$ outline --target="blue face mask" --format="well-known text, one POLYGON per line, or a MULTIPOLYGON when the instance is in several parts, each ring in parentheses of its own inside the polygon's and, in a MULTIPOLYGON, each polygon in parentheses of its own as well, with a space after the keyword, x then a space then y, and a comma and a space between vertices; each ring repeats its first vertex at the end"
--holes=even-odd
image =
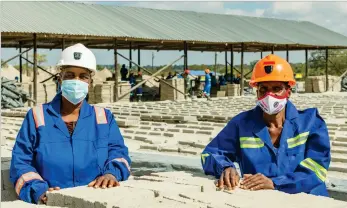
POLYGON ((76 105, 85 99, 85 98, 88 93, 88 83, 78 80, 64 80, 62 83, 61 87, 62 95, 63 96, 70 102, 75 105, 76 105))

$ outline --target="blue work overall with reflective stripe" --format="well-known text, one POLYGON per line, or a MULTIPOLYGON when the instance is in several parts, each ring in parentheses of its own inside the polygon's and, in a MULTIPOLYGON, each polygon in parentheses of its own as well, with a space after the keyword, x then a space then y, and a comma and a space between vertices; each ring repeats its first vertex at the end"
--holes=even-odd
POLYGON ((242 174, 252 174, 261 173, 272 180, 276 189, 288 193, 298 193, 303 192, 316 195, 328 196, 327 189, 325 183, 331 158, 330 151, 330 144, 327 127, 324 121, 320 116, 316 108, 311 108, 299 112, 289 100, 286 107, 286 116, 282 132, 280 138, 279 148, 275 148, 272 143, 268 129, 263 119, 261 108, 257 107, 249 111, 243 112, 232 119, 227 125, 207 146, 202 153, 201 160, 205 174, 215 176, 218 180, 224 169, 228 167, 235 167, 233 162, 239 163, 242 174))
POLYGON ((205 75, 205 80, 204 93, 208 96, 210 96, 211 84, 211 76, 208 74, 205 75))
POLYGON ((60 114, 60 108, 62 96, 60 92, 50 103, 42 105, 42 108, 36 107, 28 112, 19 131, 13 151, 10 172, 10 180, 15 186, 20 199, 30 203, 37 203, 41 195, 46 192, 49 187, 56 187, 65 188, 86 185, 98 177, 108 173, 114 175, 118 181, 122 181, 127 180, 130 174, 130 165, 131 161, 128 155, 128 150, 112 113, 108 110, 91 106, 85 100, 83 102, 75 129, 71 136, 60 114))

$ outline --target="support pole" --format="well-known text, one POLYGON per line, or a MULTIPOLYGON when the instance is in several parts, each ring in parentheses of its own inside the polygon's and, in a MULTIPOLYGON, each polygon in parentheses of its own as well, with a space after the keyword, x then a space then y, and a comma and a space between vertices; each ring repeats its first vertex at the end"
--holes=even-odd
POLYGON ((121 95, 120 95, 119 99, 121 99, 128 94, 136 89, 140 86, 162 72, 163 71, 167 69, 167 68, 171 66, 185 56, 183 55, 181 56, 177 59, 176 60, 160 69, 150 76, 149 78, 145 79, 133 87, 128 91, 125 93, 121 95))
POLYGON ((30 48, 26 50, 25 51, 18 54, 14 56, 9 59, 8 59, 1 63, 1 66, 4 65, 10 61, 18 57, 22 54, 27 52, 33 48, 30 48))
POLYGON ((290 46, 286 45, 286 61, 289 62, 289 47, 290 46))
POLYGON ((274 54, 274 46, 272 46, 271 53, 272 54, 274 54))
POLYGON ((329 59, 328 54, 328 48, 326 48, 325 53, 326 62, 325 64, 325 68, 326 82, 326 90, 327 92, 329 88, 328 75, 328 63, 329 59))
POLYGON ((227 57, 228 59, 228 53, 227 55, 228 51, 226 46, 225 55, 225 74, 226 76, 228 72, 227 67, 228 69, 227 57))
MULTIPOLYGON (((41 67, 42 66, 37 65, 37 68, 40 69, 45 72, 51 75, 52 76, 56 76, 54 74, 48 71, 41 67)), ((27 59, 23 57, 21 58, 23 59, 29 63, 33 65, 34 65, 34 63, 27 59)))
POLYGON ((37 37, 36 33, 34 33, 33 38, 34 51, 33 52, 33 60, 34 58, 33 63, 34 61, 33 68, 33 79, 34 77, 33 81, 34 95, 34 99, 36 103, 35 102, 36 106, 38 104, 37 99, 38 98, 37 93, 37 37))
POLYGON ((215 65, 214 70, 216 74, 217 68, 217 52, 215 52, 215 65))
POLYGON ((260 53, 260 57, 262 60, 263 56, 263 51, 261 51, 260 53))
POLYGON ((66 39, 62 38, 62 50, 66 49, 65 48, 65 40, 66 39))
POLYGON ((118 100, 118 71, 117 66, 118 68, 117 49, 117 39, 114 39, 114 68, 115 72, 114 70, 115 75, 114 79, 115 83, 115 86, 114 99, 116 103, 118 100))
POLYGON ((309 50, 305 49, 305 78, 309 77, 308 76, 308 51, 309 50))
POLYGON ((244 60, 244 43, 241 43, 241 78, 240 83, 241 81, 240 86, 240 95, 243 96, 244 94, 244 70, 243 66, 244 60))
POLYGON ((140 71, 140 67, 139 67, 141 64, 141 58, 140 51, 141 53, 140 48, 140 46, 138 46, 138 63, 137 61, 138 67, 138 71, 140 71))
MULTIPOLYGON (((29 73, 29 69, 28 66, 29 68, 28 62, 27 60, 26 62, 26 74, 28 78, 30 74, 29 73)), ((28 50, 26 53, 26 59, 28 60, 28 50)))
MULTIPOLYGON (((184 95, 185 95, 185 93, 181 91, 164 80, 162 80, 160 81, 172 88, 184 95)), ((146 72, 150 75, 153 75, 153 73, 145 68, 140 66, 141 65, 139 65, 132 61, 132 63, 140 69, 141 69, 146 72)), ((123 54, 118 53, 119 56, 129 61, 129 59, 122 55, 123 54)), ((153 77, 158 79, 159 80, 154 80, 158 82, 160 79, 157 77, 153 77)))
POLYGON ((188 46, 186 41, 184 41, 184 70, 187 69, 188 69, 188 57, 187 56, 188 46))
MULTIPOLYGON (((132 42, 130 42, 129 45, 129 59, 132 60, 132 42)), ((132 63, 133 62, 129 61, 129 71, 132 67, 132 63)))
POLYGON ((231 57, 230 62, 231 72, 230 77, 231 79, 231 83, 233 83, 233 79, 232 81, 234 70, 234 56, 233 45, 231 45, 231 57))
POLYGON ((22 63, 22 44, 23 43, 19 42, 19 53, 21 54, 19 58, 19 65, 20 71, 20 75, 19 80, 20 78, 20 83, 22 83, 23 68, 22 63))

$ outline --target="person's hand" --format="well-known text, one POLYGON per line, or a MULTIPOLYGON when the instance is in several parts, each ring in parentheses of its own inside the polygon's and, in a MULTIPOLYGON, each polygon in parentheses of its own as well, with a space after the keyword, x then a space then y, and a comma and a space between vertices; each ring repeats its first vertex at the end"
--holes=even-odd
POLYGON ((241 181, 241 185, 240 188, 247 190, 255 191, 256 190, 267 189, 274 190, 274 185, 273 181, 262 174, 260 173, 258 173, 254 175, 250 174, 245 174, 244 177, 243 181, 241 181))
POLYGON ((234 190, 236 186, 238 186, 240 178, 235 168, 229 167, 225 169, 219 179, 216 185, 218 188, 223 189, 225 185, 226 186, 228 190, 234 190))
MULTIPOLYGON (((42 203, 46 204, 47 202, 47 198, 46 194, 47 192, 43 194, 40 198, 40 199, 42 202, 42 203)), ((52 187, 48 189, 48 192, 51 192, 55 190, 60 190, 60 187, 53 187, 55 188, 52 187)))
POLYGON ((104 189, 106 188, 110 188, 118 186, 120 186, 120 184, 115 177, 111 174, 106 174, 102 176, 100 176, 88 184, 88 188, 89 187, 99 188, 100 187, 104 189))

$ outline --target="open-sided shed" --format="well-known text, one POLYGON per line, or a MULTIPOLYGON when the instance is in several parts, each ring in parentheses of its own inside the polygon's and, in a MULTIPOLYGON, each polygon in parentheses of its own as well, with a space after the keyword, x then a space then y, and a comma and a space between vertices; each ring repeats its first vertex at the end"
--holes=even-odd
MULTIPOLYGON (((1 46, 5 48, 19 48, 22 54, 22 48, 33 48, 34 54, 33 66, 35 71, 37 69, 36 54, 38 48, 56 49, 63 48, 79 42, 85 44, 88 48, 115 50, 115 66, 117 66, 117 49, 129 49, 129 57, 131 61, 131 51, 137 48, 138 54, 142 50, 183 50, 184 56, 184 65, 187 69, 188 63, 187 51, 225 51, 226 57, 228 52, 232 53, 230 63, 233 72, 233 52, 241 52, 241 94, 243 94, 243 80, 244 76, 243 63, 243 52, 287 51, 287 61, 289 57, 288 50, 305 50, 307 59, 307 50, 320 49, 325 49, 327 54, 329 49, 347 49, 347 37, 307 21, 294 21, 266 18, 181 11, 151 9, 141 8, 98 5, 66 2, 15 2, 1 2, 1 12, 0 16, 1 26, 1 46)), ((34 73, 34 97, 35 101, 37 84, 36 73, 34 73)), ((226 58, 226 73, 228 60, 226 58)), ((116 69, 116 76, 118 80, 118 74, 116 69)), ((130 66, 135 62, 130 61, 130 66)), ((140 66, 140 58, 137 62, 140 66)), ((306 77, 308 70, 306 65, 306 77)))

